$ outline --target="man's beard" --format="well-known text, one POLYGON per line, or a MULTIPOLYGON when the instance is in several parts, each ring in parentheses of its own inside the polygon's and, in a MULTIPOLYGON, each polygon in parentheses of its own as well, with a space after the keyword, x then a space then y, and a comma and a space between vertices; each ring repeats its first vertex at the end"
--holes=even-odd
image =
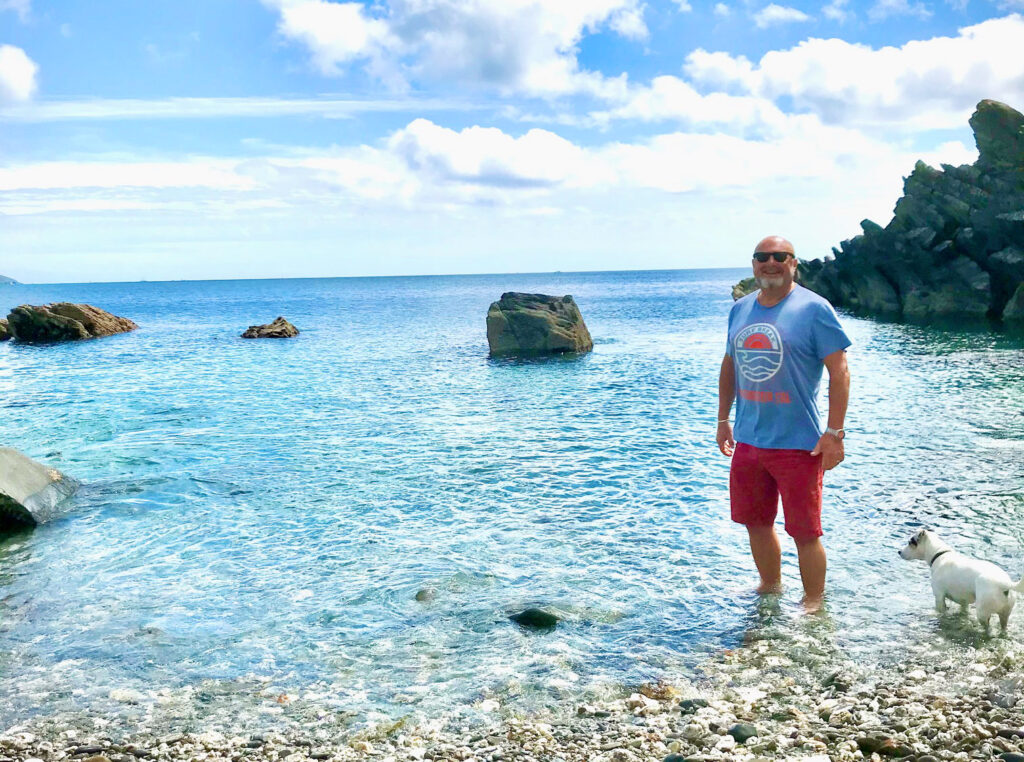
POLYGON ((780 288, 785 285, 785 279, 780 276, 778 277, 759 277, 755 279, 757 284, 761 289, 780 288))

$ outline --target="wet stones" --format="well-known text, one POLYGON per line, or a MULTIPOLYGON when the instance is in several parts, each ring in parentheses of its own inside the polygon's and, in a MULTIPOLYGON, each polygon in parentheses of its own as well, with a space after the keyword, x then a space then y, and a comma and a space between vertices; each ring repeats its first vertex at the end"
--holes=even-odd
POLYGON ((744 744, 750 739, 759 736, 758 730, 754 725, 743 723, 738 723, 729 728, 728 733, 739 744, 744 744))
POLYGON ((9 340, 12 338, 12 334, 10 333, 8 321, 5 319, 0 319, 0 342, 9 340))

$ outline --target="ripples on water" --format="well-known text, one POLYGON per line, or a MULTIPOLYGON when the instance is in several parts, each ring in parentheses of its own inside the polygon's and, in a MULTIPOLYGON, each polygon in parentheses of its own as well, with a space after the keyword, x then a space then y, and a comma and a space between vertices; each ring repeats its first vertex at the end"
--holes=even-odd
MULTIPOLYGON (((654 678, 690 675, 706 654, 772 633, 781 647, 866 666, 896 664, 908 651, 930 649, 952 654, 977 647, 969 627, 940 624, 932 614, 926 567, 902 561, 895 554, 919 523, 928 523, 961 548, 1024 575, 1023 366, 1020 341, 989 332, 954 333, 843 318, 854 341, 847 463, 828 477, 825 531, 830 554, 829 617, 809 628, 798 614, 799 579, 790 545, 783 560, 790 591, 769 617, 756 602, 743 530, 728 520, 727 461, 715 449, 716 385, 735 270, 673 272, 4 287, 0 307, 60 300, 85 301, 137 320, 140 331, 97 341, 46 347, 0 344, 0 440, 85 482, 74 511, 60 521, 0 541, 0 728, 39 714, 118 710, 158 716, 170 726, 261 723, 283 709, 272 698, 286 692, 312 713, 441 713, 491 695, 523 709, 654 678), (594 352, 579 359, 489 361, 483 324, 487 305, 507 289, 575 295, 595 340, 594 352), (506 621, 507 613, 538 603, 558 609, 567 620, 550 634, 527 634, 506 621), (303 329, 298 340, 251 342, 236 338, 245 327, 280 314, 303 329), (432 603, 413 599, 424 586, 438 590, 432 603)), ((1024 638, 1024 613, 1015 613, 1010 636, 1024 638)))

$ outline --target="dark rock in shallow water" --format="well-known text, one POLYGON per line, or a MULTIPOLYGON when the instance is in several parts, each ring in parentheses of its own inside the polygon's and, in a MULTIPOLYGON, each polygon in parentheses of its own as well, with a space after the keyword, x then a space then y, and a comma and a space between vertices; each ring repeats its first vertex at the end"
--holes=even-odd
POLYGON ((581 353, 590 351, 593 347, 592 339, 576 304, 571 296, 556 297, 548 295, 505 292, 498 301, 491 304, 486 319, 488 341, 491 357, 526 356, 563 353, 581 353))
POLYGON ((535 629, 550 629, 555 627, 560 620, 557 616, 541 609, 537 608, 530 608, 516 614, 511 615, 509 619, 523 627, 535 629))
POLYGON ((78 483, 57 471, 39 463, 10 448, 0 448, 0 528, 7 528, 40 524, 50 520, 57 515, 60 504, 77 490, 78 483))
POLYGON ((134 322, 89 305, 61 302, 41 306, 23 305, 14 308, 8 316, 9 331, 16 340, 28 342, 53 342, 94 338, 132 331, 138 327, 134 322))
POLYGON ((11 339, 12 337, 9 330, 8 321, 5 319, 0 319, 0 341, 5 341, 11 339))
POLYGON ((919 161, 904 183, 904 193, 895 206, 893 219, 884 228, 866 219, 861 224, 864 233, 842 243, 832 258, 799 263, 799 282, 829 299, 835 306, 870 315, 928 321, 937 318, 990 318, 1013 322, 1024 318, 1024 212, 1024 115, 1000 102, 982 100, 970 120, 980 155, 976 164, 935 169, 919 161))
POLYGON ((240 337, 250 339, 259 338, 287 338, 296 336, 300 333, 298 329, 283 317, 279 316, 271 324, 257 325, 250 326, 240 337))
POLYGON ((436 596, 436 589, 427 587, 419 590, 415 595, 415 600, 419 602, 429 602, 434 600, 436 596))

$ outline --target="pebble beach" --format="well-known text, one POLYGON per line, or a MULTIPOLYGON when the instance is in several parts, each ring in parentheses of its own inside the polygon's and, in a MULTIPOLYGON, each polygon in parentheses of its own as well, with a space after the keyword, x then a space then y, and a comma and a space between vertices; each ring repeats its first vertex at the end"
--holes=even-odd
MULTIPOLYGON (((526 716, 507 709, 494 699, 478 699, 473 723, 460 718, 355 723, 344 730, 328 711, 316 717, 296 711, 290 726, 263 733, 233 733, 228 726, 183 733, 155 734, 142 723, 132 728, 84 715, 78 727, 42 720, 7 728, 0 736, 0 761, 79 760, 86 762, 131 762, 135 760, 251 760, 255 762, 446 760, 548 762, 610 762, 726 760, 753 762, 776 759, 816 761, 900 758, 919 761, 985 759, 1024 760, 1024 706, 1018 705, 1018 691, 1024 684, 1024 647, 1005 636, 980 640, 980 647, 932 662, 925 658, 896 667, 863 669, 850 662, 826 673, 819 668, 832 657, 827 645, 785 643, 755 636, 740 647, 715 654, 692 679, 669 680, 622 689, 619 696, 592 703, 566 703, 560 710, 526 716)), ((267 685, 265 699, 288 715, 289 706, 301 707, 304 697, 279 694, 267 685)), ((124 701, 144 701, 144 696, 122 696, 124 701)))

